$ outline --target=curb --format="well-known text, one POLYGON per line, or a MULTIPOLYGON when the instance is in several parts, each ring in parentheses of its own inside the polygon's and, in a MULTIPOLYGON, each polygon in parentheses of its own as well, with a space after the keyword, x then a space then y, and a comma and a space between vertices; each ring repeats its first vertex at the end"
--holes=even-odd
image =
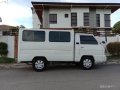
POLYGON ((16 63, 12 64, 0 64, 0 69, 17 69, 26 68, 30 68, 32 66, 30 65, 29 65, 21 63, 16 63))
MULTIPOLYGON (((33 66, 23 63, 16 63, 12 64, 0 64, 0 69, 18 69, 27 68, 31 68, 33 66)), ((116 64, 120 64, 120 60, 115 60, 111 61, 107 61, 106 63, 103 64, 105 65, 116 64)))
POLYGON ((110 62, 105 63, 107 64, 120 64, 120 62, 118 61, 112 61, 110 62))

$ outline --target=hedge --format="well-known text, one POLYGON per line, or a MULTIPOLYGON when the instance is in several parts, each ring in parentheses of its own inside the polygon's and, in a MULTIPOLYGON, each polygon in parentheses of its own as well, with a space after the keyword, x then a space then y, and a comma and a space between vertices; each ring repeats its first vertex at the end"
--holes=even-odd
POLYGON ((107 45, 107 49, 112 56, 120 56, 120 42, 112 42, 107 45))
POLYGON ((7 56, 8 52, 8 45, 6 43, 2 42, 0 42, 0 55, 3 56, 7 56))

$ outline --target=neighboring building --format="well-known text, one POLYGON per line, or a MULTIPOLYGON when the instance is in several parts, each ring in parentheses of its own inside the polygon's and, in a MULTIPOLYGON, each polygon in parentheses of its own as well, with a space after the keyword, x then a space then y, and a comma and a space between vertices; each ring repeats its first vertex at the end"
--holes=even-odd
POLYGON ((17 35, 16 37, 17 33, 18 27, 11 26, 7 25, 0 25, 0 42, 4 42, 8 44, 8 57, 15 58, 17 57, 17 49, 18 51, 17 46, 18 48, 17 39, 17 35))
POLYGON ((0 25, 0 36, 12 36, 16 33, 14 32, 18 32, 16 31, 17 27, 12 26, 8 25, 0 25))

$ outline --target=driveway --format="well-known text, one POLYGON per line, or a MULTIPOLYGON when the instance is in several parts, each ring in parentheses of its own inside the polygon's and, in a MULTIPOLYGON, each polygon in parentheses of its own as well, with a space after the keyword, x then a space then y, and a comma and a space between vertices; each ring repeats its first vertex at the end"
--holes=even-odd
POLYGON ((109 65, 99 65, 93 70, 82 70, 74 66, 58 66, 50 67, 47 71, 43 72, 36 72, 32 70, 32 67, 22 68, 1 69, 0 70, 0 90, 120 90, 120 65, 118 64, 111 64, 109 65))

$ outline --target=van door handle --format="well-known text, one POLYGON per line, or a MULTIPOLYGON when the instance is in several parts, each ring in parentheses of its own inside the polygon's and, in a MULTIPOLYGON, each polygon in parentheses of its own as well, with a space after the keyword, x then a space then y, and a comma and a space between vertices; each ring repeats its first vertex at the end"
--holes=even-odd
POLYGON ((85 47, 80 47, 83 48, 85 47))
POLYGON ((76 42, 76 44, 79 44, 79 42, 76 42))

